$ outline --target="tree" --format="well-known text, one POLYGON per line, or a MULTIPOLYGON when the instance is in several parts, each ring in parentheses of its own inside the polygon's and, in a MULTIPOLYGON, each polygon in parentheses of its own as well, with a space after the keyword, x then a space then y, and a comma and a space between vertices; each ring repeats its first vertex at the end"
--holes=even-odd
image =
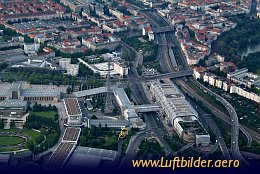
POLYGON ((122 59, 126 60, 127 59, 127 55, 125 50, 123 50, 122 55, 122 59))
POLYGON ((67 94, 71 94, 72 93, 72 89, 69 85, 69 87, 67 87, 67 94))
POLYGON ((112 5, 113 9, 114 8, 118 7, 118 2, 114 1, 113 1, 111 5, 112 5))
POLYGON ((97 119, 99 118, 95 115, 91 116, 91 119, 97 119))
POLYGON ((129 85, 125 88, 124 89, 129 99, 130 97, 131 99, 131 91, 132 93, 130 86, 129 85))
POLYGON ((0 129, 4 129, 4 119, 1 119, 0 122, 0 129))
POLYGON ((58 116, 60 115, 56 114, 55 113, 54 120, 54 121, 58 121, 58 116))
POLYGON ((8 65, 6 62, 2 62, 4 63, 0 63, 0 71, 6 68, 8 65))
POLYGON ((109 9, 107 5, 104 5, 103 11, 104 9, 104 14, 108 16, 112 16, 111 15, 109 11, 109 9))
POLYGON ((27 143, 28 150, 29 149, 32 151, 34 151, 35 147, 34 142, 32 140, 28 140, 27 143))
POLYGON ((15 128, 15 123, 13 119, 10 123, 10 128, 15 128))
POLYGON ((67 30, 66 29, 64 26, 60 26, 57 28, 63 31, 67 30))

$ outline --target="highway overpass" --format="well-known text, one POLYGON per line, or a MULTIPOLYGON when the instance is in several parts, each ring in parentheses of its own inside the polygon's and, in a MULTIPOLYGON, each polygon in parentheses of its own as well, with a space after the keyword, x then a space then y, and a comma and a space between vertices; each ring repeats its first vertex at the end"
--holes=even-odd
POLYGON ((146 78, 147 80, 151 80, 158 79, 166 77, 173 79, 174 78, 179 78, 183 77, 190 76, 193 74, 193 70, 182 70, 184 71, 172 72, 163 74, 159 74, 154 76, 151 76, 146 78))
POLYGON ((172 26, 166 26, 164 27, 158 27, 153 29, 153 32, 157 34, 160 33, 170 32, 174 32, 175 30, 176 29, 172 26))

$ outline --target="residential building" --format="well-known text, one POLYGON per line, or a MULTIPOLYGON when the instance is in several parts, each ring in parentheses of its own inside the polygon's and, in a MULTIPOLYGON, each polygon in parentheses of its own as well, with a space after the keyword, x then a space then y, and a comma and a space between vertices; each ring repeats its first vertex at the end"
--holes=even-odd
POLYGON ((34 43, 30 44, 24 44, 24 52, 27 54, 36 54, 36 52, 38 52, 40 48, 40 44, 38 43, 34 43))
POLYGON ((79 72, 79 65, 77 64, 71 64, 71 59, 69 58, 61 58, 59 61, 59 65, 62 70, 66 70, 68 72, 66 73, 73 76, 77 76, 79 72))
POLYGON ((115 50, 115 49, 119 44, 119 40, 111 35, 107 34, 101 34, 103 35, 98 35, 82 38, 82 44, 93 50, 96 50, 107 49, 111 51, 115 50))
POLYGON ((124 77, 128 75, 128 68, 124 63, 118 62, 117 62, 112 63, 114 64, 114 70, 122 77, 124 77))

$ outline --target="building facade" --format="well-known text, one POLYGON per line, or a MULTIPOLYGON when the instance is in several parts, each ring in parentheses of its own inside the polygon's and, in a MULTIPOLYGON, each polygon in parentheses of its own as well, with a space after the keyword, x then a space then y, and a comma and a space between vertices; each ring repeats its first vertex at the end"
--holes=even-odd
POLYGON ((198 120, 198 114, 194 108, 187 102, 184 96, 174 84, 168 80, 162 80, 160 81, 158 80, 150 83, 150 90, 154 100, 159 103, 160 103, 162 110, 165 115, 166 120, 171 124, 181 138, 188 142, 195 142, 197 146, 206 146, 210 144, 210 136, 198 120))

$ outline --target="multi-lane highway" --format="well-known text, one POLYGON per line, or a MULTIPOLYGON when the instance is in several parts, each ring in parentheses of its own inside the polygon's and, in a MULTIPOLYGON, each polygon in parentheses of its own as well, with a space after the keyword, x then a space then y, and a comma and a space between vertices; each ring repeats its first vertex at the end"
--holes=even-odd
MULTIPOLYGON (((169 43, 167 38, 165 32, 160 32, 156 34, 156 42, 158 45, 158 52, 157 59, 159 60, 160 64, 165 72, 171 72, 175 71, 174 66, 175 68, 174 62, 176 62, 176 60, 175 59, 172 63, 170 56, 169 55, 169 47, 168 45, 169 43)), ((146 12, 142 12, 148 19, 153 26, 152 26, 154 31, 155 30, 159 28, 162 30, 163 27, 172 27, 164 20, 154 12, 150 11, 144 11, 146 12)), ((170 31, 166 30, 170 33, 174 33, 173 32, 171 29, 170 31)))
POLYGON ((148 80, 159 79, 166 77, 171 78, 169 79, 178 78, 189 76, 190 76, 194 73, 193 72, 192 70, 182 70, 184 71, 173 72, 161 74, 156 75, 145 78, 148 80))
POLYGON ((238 142, 239 134, 239 124, 237 115, 235 110, 229 102, 227 101, 222 97, 212 91, 199 83, 198 82, 194 80, 194 82, 204 90, 208 92, 208 94, 214 96, 217 100, 221 102, 226 109, 227 109, 230 116, 231 122, 231 153, 234 158, 237 158, 244 162, 245 164, 249 164, 248 163, 243 157, 240 153, 239 148, 239 140, 238 142))
MULTIPOLYGON (((177 60, 171 61, 172 56, 171 58, 169 55, 169 45, 174 47, 177 51, 180 57, 182 62, 178 62, 183 65, 185 66, 182 68, 186 68, 187 64, 185 57, 183 54, 175 37, 172 33, 171 31, 168 32, 158 32, 157 36, 157 40, 159 47, 159 53, 158 58, 160 62, 160 64, 166 68, 168 72, 172 72, 175 71, 173 62, 174 64, 177 60)), ((226 107, 231 118, 231 121, 229 121, 229 118, 226 118, 224 113, 215 108, 212 104, 208 103, 208 106, 210 106, 210 108, 214 109, 213 112, 220 113, 225 119, 229 123, 231 123, 231 152, 233 157, 241 159, 242 161, 246 163, 239 151, 238 141, 239 133, 239 126, 238 119, 236 113, 234 109, 226 100, 219 96, 213 93, 210 93, 214 96, 226 107)), ((171 26, 171 24, 161 16, 157 13, 153 11, 145 11, 143 12, 142 12, 149 20, 153 26, 153 28, 160 29, 160 31, 162 31, 163 27, 167 27, 171 26)), ((226 156, 230 156, 227 152, 226 147, 224 144, 222 148, 223 154, 224 152, 226 156)), ((179 83, 189 90, 190 86, 186 86, 188 85, 183 81, 179 81, 179 83)), ((192 94, 197 96, 200 100, 204 101, 203 97, 198 95, 192 88, 190 89, 196 93, 192 94)), ((221 143, 225 142, 221 138, 217 140, 221 143)), ((209 93, 212 91, 208 91, 209 93)))
MULTIPOLYGON (((218 146, 219 146, 222 153, 224 157, 224 158, 229 159, 230 157, 229 151, 224 140, 220 130, 216 124, 212 119, 210 115, 205 112, 201 107, 194 102, 195 101, 190 100, 190 98, 186 97, 187 99, 190 103, 195 109, 199 114, 199 119, 203 124, 205 127, 209 126, 210 128, 213 132, 216 138, 216 141, 214 147, 210 152, 205 154, 205 156, 209 154, 214 153, 218 146)), ((189 94, 189 90, 188 92, 186 88, 182 89, 184 92, 189 94)))
POLYGON ((173 28, 172 24, 163 17, 158 14, 157 12, 153 11, 146 11, 142 12, 149 20, 153 26, 153 30, 157 31, 159 27, 160 31, 164 31, 165 32, 160 32, 156 34, 157 40, 156 39, 158 46, 159 44, 159 51, 161 47, 161 51, 160 54, 163 55, 163 59, 167 66, 169 72, 175 71, 174 65, 170 58, 169 53, 165 53, 167 52, 172 48, 176 50, 177 54, 178 54, 179 60, 174 60, 174 62, 177 62, 179 67, 182 69, 186 69, 187 67, 187 62, 178 42, 174 34, 174 30, 170 30, 167 28, 173 28), (165 30, 162 29, 164 28, 165 30))
MULTIPOLYGON (((236 115, 235 110, 231 109, 233 108, 226 100, 224 103, 224 99, 220 99, 223 97, 213 95, 215 97, 219 99, 217 100, 220 101, 227 109, 230 115, 230 116, 227 115, 221 111, 215 106, 211 103, 210 103, 201 96, 199 95, 197 91, 183 80, 179 79, 177 82, 185 89, 186 89, 188 93, 189 93, 195 98, 198 100, 202 101, 204 105, 208 108, 216 115, 224 121, 230 124, 231 124, 231 153, 233 158, 235 158, 239 159, 245 163, 246 165, 247 163, 243 157, 240 153, 238 143, 239 129, 239 125, 238 120, 235 119, 236 115)), ((208 89, 204 87, 203 89, 207 91, 210 94, 214 95, 213 94, 213 92, 208 89)), ((201 84, 196 84, 199 85, 201 84)))
MULTIPOLYGON (((173 152, 166 142, 164 141, 163 136, 167 134, 167 132, 164 128, 163 126, 158 127, 158 125, 155 120, 158 116, 156 113, 145 113, 146 130, 144 131, 139 132, 131 138, 128 147, 126 151, 126 154, 121 161, 119 167, 126 167, 132 164, 131 161, 135 157, 138 150, 140 144, 143 139, 150 137, 155 137, 164 148, 167 155, 171 155, 174 153, 173 152)), ((145 95, 141 84, 138 82, 137 77, 136 71, 133 71, 133 69, 131 69, 128 79, 132 90, 132 96, 134 100, 137 104, 148 104, 149 102, 145 95)))

